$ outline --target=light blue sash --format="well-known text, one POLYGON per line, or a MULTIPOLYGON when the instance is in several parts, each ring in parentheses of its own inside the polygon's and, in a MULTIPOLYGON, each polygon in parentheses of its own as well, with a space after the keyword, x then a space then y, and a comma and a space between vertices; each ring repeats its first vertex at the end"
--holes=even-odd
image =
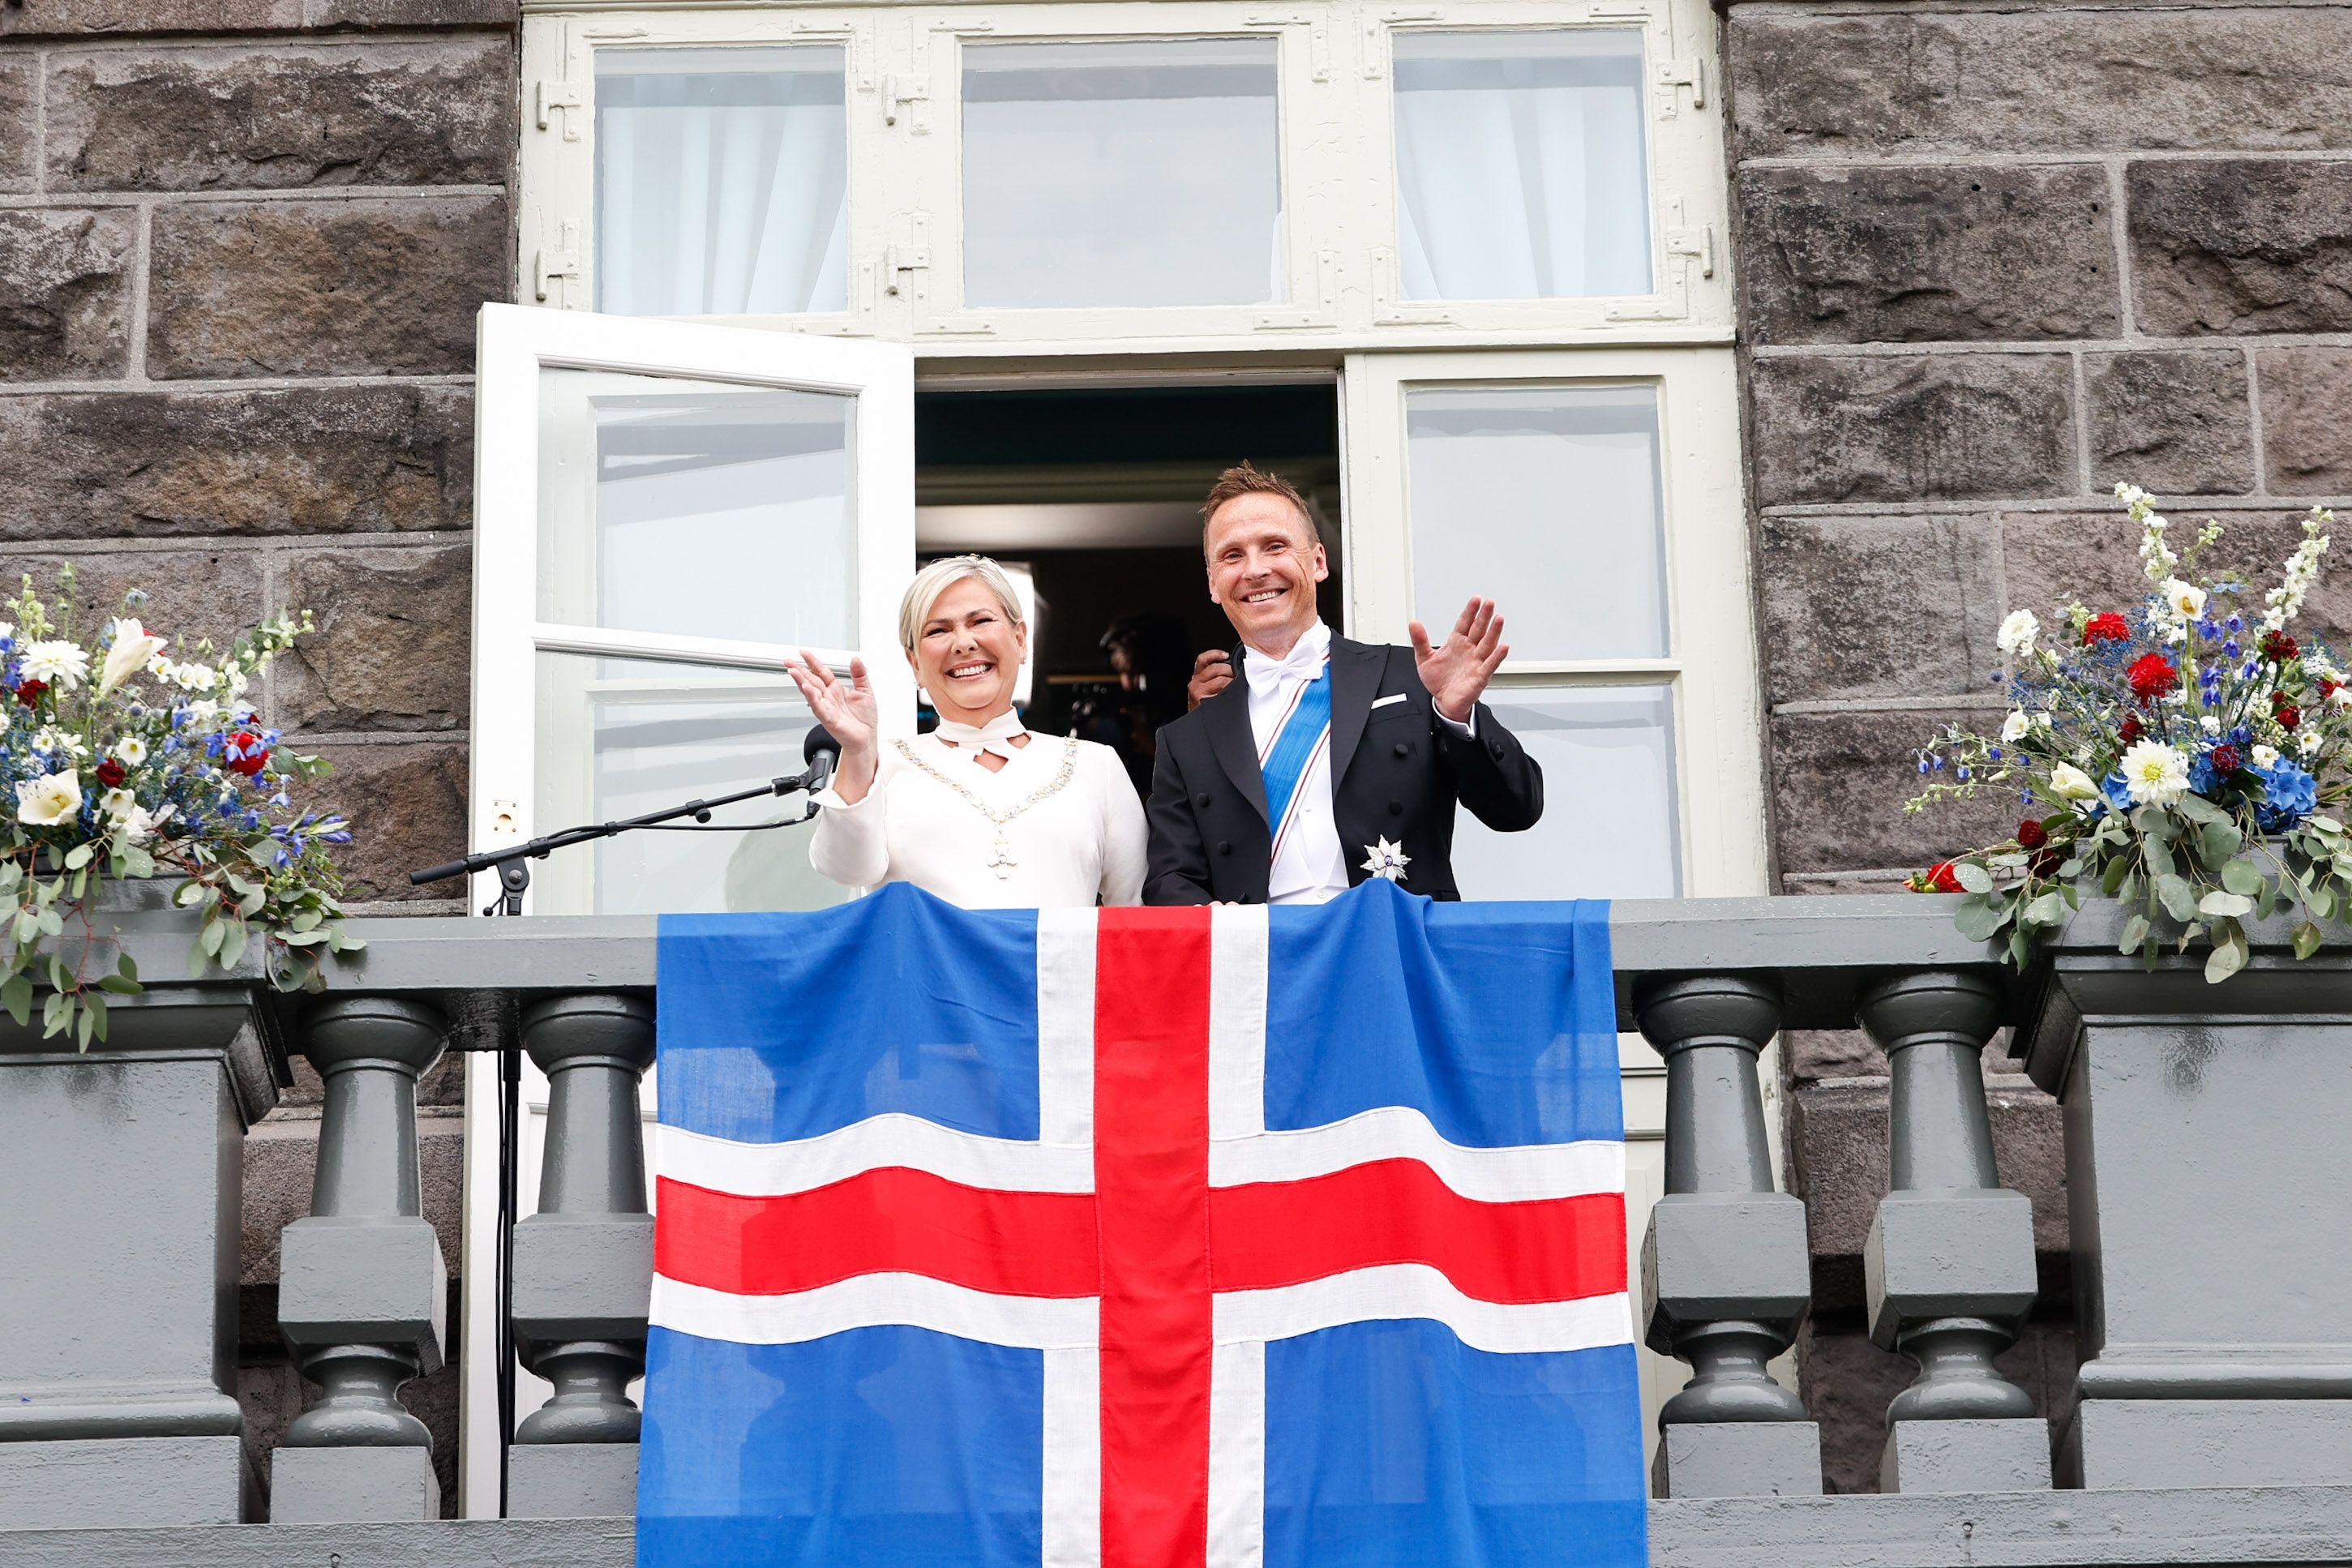
POLYGON ((1297 797, 1298 786, 1318 752, 1323 749, 1330 728, 1331 682, 1328 659, 1318 678, 1306 685, 1260 763, 1275 840, 1279 842, 1297 797))

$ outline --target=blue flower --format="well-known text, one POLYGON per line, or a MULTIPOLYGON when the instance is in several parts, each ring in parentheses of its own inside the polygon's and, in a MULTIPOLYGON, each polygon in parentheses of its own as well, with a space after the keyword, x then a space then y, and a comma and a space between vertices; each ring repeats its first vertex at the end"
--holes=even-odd
POLYGON ((2312 773, 2283 757, 2267 769, 2251 768, 2247 770, 2263 781, 2265 794, 2255 808, 2257 826, 2266 832, 2283 831, 2316 810, 2315 781, 2312 773))
POLYGON ((2101 790, 2105 803, 2120 813, 2128 814, 2134 807, 2126 780, 2120 769, 2109 773, 2101 782, 2101 790))

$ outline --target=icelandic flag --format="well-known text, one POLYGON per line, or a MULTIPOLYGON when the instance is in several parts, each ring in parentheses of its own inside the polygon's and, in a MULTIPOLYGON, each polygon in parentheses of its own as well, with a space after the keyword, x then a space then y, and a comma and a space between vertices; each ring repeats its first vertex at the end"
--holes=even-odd
POLYGON ((1606 903, 1432 904, 1376 879, 1325 907, 961 911, 901 883, 819 914, 666 917, 660 924, 656 1249, 636 1531, 640 1568, 748 1563, 839 1568, 1462 1568, 1645 1563, 1642 1441, 1626 1266, 1622 1135, 1606 903))

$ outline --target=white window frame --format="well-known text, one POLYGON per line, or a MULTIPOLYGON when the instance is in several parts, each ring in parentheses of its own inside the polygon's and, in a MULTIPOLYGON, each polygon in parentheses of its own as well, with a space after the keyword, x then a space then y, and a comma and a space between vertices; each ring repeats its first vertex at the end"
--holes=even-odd
POLYGON ((1733 304, 1728 272, 1717 258, 1728 210, 1718 119, 1708 75, 1716 26, 1706 0, 1476 0, 1406 11, 1371 0, 1315 0, 1271 11, 1248 0, 1034 0, 1031 3, 572 10, 525 5, 518 269, 519 298, 578 310, 593 301, 594 60, 597 50, 839 43, 846 53, 849 309, 839 315, 727 318, 802 331, 878 335, 916 343, 928 361, 1036 353, 1348 351, 1386 346, 1729 342, 1733 304), (1268 37, 1279 39, 1280 153, 1288 299, 1263 306, 967 310, 961 300, 961 51, 965 43, 1268 37), (1575 29, 1642 32, 1653 292, 1646 295, 1503 300, 1405 300, 1396 281, 1397 190, 1391 54, 1398 33, 1575 29))

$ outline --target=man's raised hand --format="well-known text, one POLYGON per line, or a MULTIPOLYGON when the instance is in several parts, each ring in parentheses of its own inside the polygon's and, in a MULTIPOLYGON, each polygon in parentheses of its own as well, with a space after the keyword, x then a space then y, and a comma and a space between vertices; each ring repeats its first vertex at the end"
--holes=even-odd
POLYGON ((1410 624, 1409 632, 1419 675, 1441 715, 1456 723, 1466 723, 1492 677, 1510 650, 1501 640, 1504 623, 1492 600, 1474 598, 1468 602, 1444 643, 1433 648, 1426 627, 1418 620, 1410 624))

